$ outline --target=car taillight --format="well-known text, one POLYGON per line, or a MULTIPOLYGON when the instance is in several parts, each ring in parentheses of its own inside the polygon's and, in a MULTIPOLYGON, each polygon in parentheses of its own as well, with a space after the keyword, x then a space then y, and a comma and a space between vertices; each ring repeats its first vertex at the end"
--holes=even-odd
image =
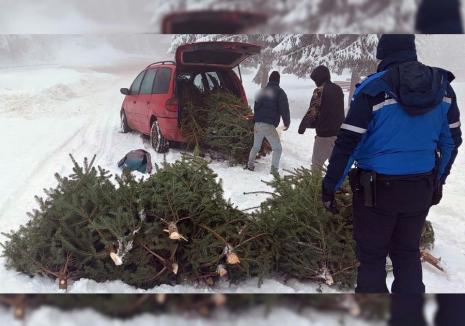
POLYGON ((166 101, 165 106, 168 111, 175 112, 178 110, 178 102, 176 98, 174 96, 166 101))

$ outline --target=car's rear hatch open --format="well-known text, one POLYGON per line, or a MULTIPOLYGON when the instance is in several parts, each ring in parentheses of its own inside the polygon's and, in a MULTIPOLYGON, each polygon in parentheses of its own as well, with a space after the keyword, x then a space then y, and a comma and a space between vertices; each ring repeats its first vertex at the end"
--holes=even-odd
POLYGON ((258 54, 261 50, 261 46, 246 43, 236 42, 200 42, 198 43, 192 43, 179 46, 176 52, 176 58, 177 68, 180 70, 224 70, 231 69, 237 66, 246 59, 251 56, 258 54))

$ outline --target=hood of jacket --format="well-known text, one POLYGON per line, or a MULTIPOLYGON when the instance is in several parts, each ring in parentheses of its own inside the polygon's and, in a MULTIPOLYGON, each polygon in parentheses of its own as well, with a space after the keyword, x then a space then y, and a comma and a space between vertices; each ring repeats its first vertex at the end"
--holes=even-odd
POLYGON ((392 65, 383 78, 389 84, 392 91, 390 95, 398 101, 404 110, 411 115, 421 115, 430 111, 442 102, 449 84, 454 78, 453 74, 443 69, 430 67, 423 64, 417 61, 408 61, 398 64, 392 65))
POLYGON ((280 87, 280 83, 276 81, 270 81, 268 82, 266 87, 280 87))
POLYGON ((315 82, 318 87, 322 86, 325 83, 330 81, 331 79, 330 72, 328 68, 324 66, 320 66, 316 68, 315 68, 311 74, 311 79, 315 82))

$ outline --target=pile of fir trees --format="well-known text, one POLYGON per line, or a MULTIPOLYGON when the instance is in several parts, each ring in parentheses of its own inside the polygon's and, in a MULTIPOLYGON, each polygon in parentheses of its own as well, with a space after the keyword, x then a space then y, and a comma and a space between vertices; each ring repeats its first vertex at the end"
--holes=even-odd
MULTIPOLYGON (((275 271, 289 278, 295 278, 301 280, 311 280, 331 286, 336 285, 342 288, 352 288, 355 284, 357 263, 353 235, 352 195, 347 182, 336 195, 337 205, 341 211, 337 214, 329 213, 321 204, 321 193, 322 175, 305 168, 300 168, 293 171, 286 171, 289 175, 281 176, 275 173, 274 180, 265 183, 274 189, 270 198, 261 204, 260 210, 253 216, 260 224, 262 230, 272 235, 272 248, 275 271)), ((421 240, 422 249, 427 249, 432 247, 434 243, 434 233, 431 223, 427 222, 421 240)))
MULTIPOLYGON (((206 93, 202 93, 196 88, 192 87, 185 90, 181 101, 183 108, 181 123, 181 130, 189 146, 193 148, 197 147, 204 153, 208 153, 215 158, 227 160, 232 164, 243 164, 247 162, 250 149, 252 148, 254 136, 253 123, 253 113, 250 107, 240 98, 226 90, 218 90, 206 93)), ((265 141, 260 155, 265 155, 270 152, 270 147, 269 142, 265 141)))
POLYGON ((225 295, 221 294, 184 294, 178 295, 156 294, 133 295, 123 294, 77 295, 68 296, 58 295, 0 295, 0 305, 12 308, 15 315, 18 319, 23 319, 29 311, 44 306, 51 306, 66 311, 81 309, 92 309, 109 317, 128 318, 143 314, 176 314, 188 312, 193 312, 203 316, 209 316, 218 308, 236 313, 243 313, 253 308, 260 307, 266 307, 269 312, 274 308, 286 308, 298 311, 309 308, 324 312, 337 312, 348 314, 370 320, 383 320, 389 313, 389 295, 335 295, 325 296, 303 295, 298 296, 292 295, 274 295, 252 294, 225 295))
POLYGON ((92 161, 85 160, 83 168, 74 161, 73 174, 68 177, 56 176, 58 183, 55 189, 46 190, 47 198, 37 198, 40 207, 30 214, 31 220, 17 231, 6 234, 8 240, 3 245, 7 266, 31 276, 38 274, 45 275, 58 280, 61 289, 65 289, 69 280, 88 278, 98 281, 121 280, 128 284, 143 288, 150 288, 160 284, 168 284, 182 282, 199 282, 211 285, 221 278, 236 282, 250 276, 264 277, 270 271, 272 258, 268 250, 270 237, 259 229, 257 223, 224 199, 222 185, 217 180, 217 175, 208 167, 207 162, 197 157, 186 156, 172 164, 165 163, 160 167, 156 166, 156 172, 146 180, 137 180, 128 172, 116 178, 116 185, 111 182, 112 176, 102 168, 95 168, 92 161))
MULTIPOLYGON (((236 282, 256 276, 259 281, 272 274, 347 288, 354 287, 357 262, 352 237, 351 198, 349 191, 344 190, 337 196, 341 213, 337 215, 328 214, 320 202, 321 175, 302 168, 282 177, 277 174, 269 184, 274 190, 258 212, 248 214, 239 210, 225 199, 221 182, 205 161, 197 156, 185 155, 173 164, 162 163, 149 178, 137 180, 132 174, 126 172, 114 179, 105 169, 93 167, 95 158, 81 166, 73 159, 73 174, 67 177, 56 176, 59 185, 46 191, 46 198, 37 198, 39 207, 30 214, 30 221, 16 231, 5 234, 8 240, 2 244, 7 267, 31 276, 44 275, 57 280, 61 289, 67 289, 68 281, 86 278, 100 282, 118 280, 140 288, 151 288, 157 285, 183 283, 212 286, 220 279, 236 282)), ((422 242, 425 246, 433 244, 432 229, 430 225, 422 242)))
POLYGON ((321 204, 321 173, 313 174, 311 170, 303 168, 294 171, 287 171, 291 174, 281 177, 276 174, 273 181, 266 183, 274 189, 273 194, 270 198, 261 204, 261 208, 255 216, 265 230, 273 236, 272 249, 277 271, 285 276, 305 280, 312 280, 330 285, 336 284, 341 287, 354 287, 356 266, 355 247, 352 234, 351 205, 351 196, 345 188, 337 197, 338 204, 341 209, 341 213, 336 215, 327 212, 321 204))

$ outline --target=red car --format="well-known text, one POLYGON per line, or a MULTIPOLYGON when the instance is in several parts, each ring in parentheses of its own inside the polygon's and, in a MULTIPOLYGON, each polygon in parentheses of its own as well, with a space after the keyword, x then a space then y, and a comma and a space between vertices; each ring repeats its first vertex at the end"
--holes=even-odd
POLYGON ((122 132, 128 132, 134 130, 149 136, 151 144, 158 153, 167 152, 170 142, 178 142, 183 143, 184 139, 180 129, 180 119, 183 110, 178 101, 186 85, 193 86, 203 92, 213 91, 219 89, 229 90, 247 102, 241 79, 233 70, 237 66, 247 58, 260 52, 261 46, 237 42, 202 42, 182 45, 176 50, 176 62, 170 61, 156 62, 145 68, 136 78, 130 88, 122 88, 121 93, 125 95, 120 114, 122 132))

